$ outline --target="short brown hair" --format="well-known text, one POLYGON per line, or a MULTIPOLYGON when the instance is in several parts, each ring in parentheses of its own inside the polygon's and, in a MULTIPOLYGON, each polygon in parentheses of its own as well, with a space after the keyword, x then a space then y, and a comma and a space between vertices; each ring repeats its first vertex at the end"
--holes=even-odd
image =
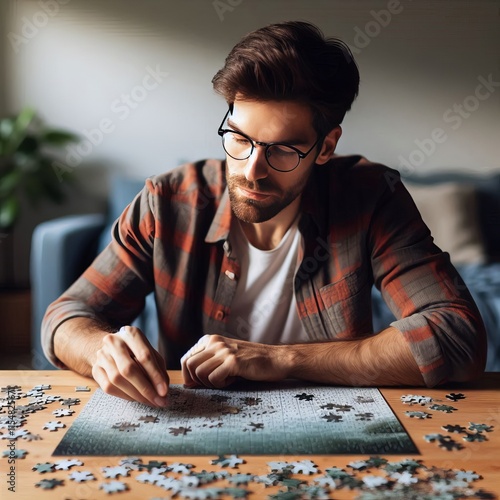
POLYGON ((284 100, 299 101, 310 106, 313 114, 313 125, 319 135, 325 135, 342 121, 357 95, 359 86, 359 72, 349 47, 339 39, 331 37, 326 38, 319 28, 307 22, 294 21, 270 25, 247 34, 231 51, 226 59, 224 67, 217 72, 212 81, 215 91, 222 95, 230 106, 238 93, 245 99, 262 101, 271 100, 279 101, 284 100))

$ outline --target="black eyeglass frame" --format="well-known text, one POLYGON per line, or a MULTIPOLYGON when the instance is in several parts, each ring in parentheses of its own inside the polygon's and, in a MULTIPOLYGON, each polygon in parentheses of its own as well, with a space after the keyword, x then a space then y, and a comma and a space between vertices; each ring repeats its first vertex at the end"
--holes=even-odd
POLYGON ((299 165, 301 160, 307 157, 312 151, 325 137, 319 136, 315 142, 307 152, 303 152, 295 147, 285 143, 275 142, 267 143, 259 141, 255 141, 249 137, 249 136, 242 132, 230 129, 224 129, 222 127, 228 116, 231 111, 230 107, 224 117, 218 129, 218 135, 221 136, 224 151, 232 158, 236 160, 247 160, 252 154, 257 144, 258 145, 264 147, 266 160, 269 166, 274 170, 285 173, 294 171, 299 165), (271 146, 285 146, 295 151, 299 158, 296 166, 288 170, 282 170, 275 167, 269 162, 268 151, 271 146), (224 134, 229 132, 239 134, 248 140, 252 146, 249 154, 244 158, 236 158, 227 151, 224 145, 224 134))

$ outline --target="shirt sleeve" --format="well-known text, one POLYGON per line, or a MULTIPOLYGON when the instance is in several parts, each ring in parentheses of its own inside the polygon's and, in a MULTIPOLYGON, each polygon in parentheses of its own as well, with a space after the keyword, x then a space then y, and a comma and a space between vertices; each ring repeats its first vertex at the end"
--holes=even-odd
POLYGON ((426 384, 432 386, 448 381, 465 381, 476 377, 484 371, 486 355, 486 335, 484 325, 476 305, 461 277, 450 261, 449 254, 440 250, 434 243, 429 230, 423 221, 412 199, 395 171, 390 171, 384 176, 385 188, 372 217, 369 233, 375 284, 380 290, 384 299, 397 319, 391 325, 400 331, 408 343, 426 384))
POLYGON ((148 179, 144 188, 123 212, 112 228, 112 241, 67 291, 49 306, 42 322, 41 339, 44 352, 51 363, 60 368, 65 368, 64 364, 55 356, 53 338, 58 327, 70 318, 85 317, 94 319, 112 328, 118 329, 122 325, 131 323, 144 307, 145 297, 153 288, 153 255, 155 232, 155 222, 154 211, 156 199, 154 183, 148 179))

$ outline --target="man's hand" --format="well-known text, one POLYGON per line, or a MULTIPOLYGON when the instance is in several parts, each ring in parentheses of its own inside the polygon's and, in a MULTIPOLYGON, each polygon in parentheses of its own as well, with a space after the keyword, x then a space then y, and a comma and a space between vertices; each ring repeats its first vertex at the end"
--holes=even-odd
POLYGON ((187 387, 204 386, 214 388, 222 388, 231 384, 238 377, 256 381, 275 381, 284 379, 287 375, 285 346, 266 345, 228 338, 218 335, 205 335, 181 358, 181 365, 184 382, 187 387))
POLYGON ((124 326, 116 334, 108 334, 102 337, 102 347, 97 351, 95 362, 92 367, 92 376, 106 393, 129 400, 134 400, 150 406, 165 407, 169 380, 167 375, 165 362, 161 356, 151 345, 143 333, 137 328, 130 326, 124 326))

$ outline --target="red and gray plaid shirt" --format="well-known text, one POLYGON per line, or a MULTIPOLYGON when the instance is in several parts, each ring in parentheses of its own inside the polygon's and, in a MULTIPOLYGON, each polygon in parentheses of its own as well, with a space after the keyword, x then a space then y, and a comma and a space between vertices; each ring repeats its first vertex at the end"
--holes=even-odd
MULTIPOLYGON (((373 284, 380 289, 385 300, 397 319, 391 325, 401 331, 409 345, 426 383, 430 386, 449 380, 464 380, 479 370, 485 347, 484 326, 471 296, 445 253, 436 247, 412 200, 395 171, 357 156, 336 156, 329 163, 315 168, 303 196, 299 228, 304 242, 294 283, 298 315, 311 342, 335 339, 355 339, 372 333, 371 290, 373 284)), ((73 285, 48 308, 42 327, 42 342, 46 355, 57 366, 63 366, 53 353, 53 335, 58 326, 67 319, 80 316, 95 318, 117 328, 132 321, 143 308, 146 294, 155 291, 161 339, 180 356, 204 334, 224 333, 240 272, 238 258, 231 249, 228 237, 232 215, 225 180, 225 161, 209 160, 183 166, 147 180, 144 188, 124 211, 113 227, 111 243, 73 285)))

